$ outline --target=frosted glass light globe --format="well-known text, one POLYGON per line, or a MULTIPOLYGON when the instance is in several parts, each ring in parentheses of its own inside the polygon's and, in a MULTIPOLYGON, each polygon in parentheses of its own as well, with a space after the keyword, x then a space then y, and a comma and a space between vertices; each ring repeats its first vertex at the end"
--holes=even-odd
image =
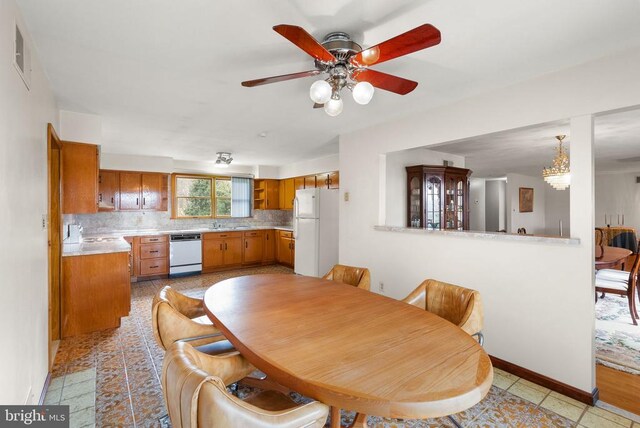
POLYGON ((310 97, 312 101, 319 104, 323 104, 330 100, 332 93, 332 89, 331 85, 327 82, 323 80, 318 80, 311 85, 310 90, 310 97))
POLYGON ((354 99, 356 103, 363 105, 368 104, 371 100, 373 96, 374 92, 374 87, 368 82, 358 82, 354 87, 352 93, 354 99))
POLYGON ((326 113, 330 116, 336 116, 340 114, 342 112, 343 108, 343 101, 340 99, 331 99, 324 104, 324 109, 326 113))

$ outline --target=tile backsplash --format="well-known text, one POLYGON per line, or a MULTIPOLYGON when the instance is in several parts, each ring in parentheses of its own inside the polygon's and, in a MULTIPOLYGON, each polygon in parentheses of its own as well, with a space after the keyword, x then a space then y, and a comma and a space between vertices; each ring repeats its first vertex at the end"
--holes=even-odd
POLYGON ((105 212, 94 214, 75 214, 65 215, 63 219, 64 224, 77 223, 83 227, 83 234, 109 233, 113 231, 151 229, 166 230, 193 229, 201 227, 210 227, 216 222, 222 227, 247 226, 291 226, 293 219, 291 210, 253 210, 253 217, 245 218, 192 219, 170 219, 170 212, 105 212))

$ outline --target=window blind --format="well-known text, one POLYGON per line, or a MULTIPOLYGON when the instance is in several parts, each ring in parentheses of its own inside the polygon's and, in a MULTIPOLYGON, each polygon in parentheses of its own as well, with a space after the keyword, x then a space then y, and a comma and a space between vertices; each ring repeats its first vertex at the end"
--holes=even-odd
POLYGON ((252 192, 251 191, 251 179, 249 178, 232 177, 231 181, 232 183, 232 192, 231 217, 250 217, 251 213, 252 192))

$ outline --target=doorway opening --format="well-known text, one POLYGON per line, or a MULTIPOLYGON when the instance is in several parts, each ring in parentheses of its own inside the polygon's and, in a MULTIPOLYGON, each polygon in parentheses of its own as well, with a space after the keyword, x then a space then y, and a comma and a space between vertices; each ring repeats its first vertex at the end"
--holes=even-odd
POLYGON ((48 260, 49 264, 48 275, 48 307, 49 329, 48 351, 49 357, 48 364, 49 370, 51 370, 60 339, 61 315, 60 299, 61 283, 62 217, 61 200, 61 142, 52 124, 48 123, 47 128, 47 151, 48 183, 48 260))

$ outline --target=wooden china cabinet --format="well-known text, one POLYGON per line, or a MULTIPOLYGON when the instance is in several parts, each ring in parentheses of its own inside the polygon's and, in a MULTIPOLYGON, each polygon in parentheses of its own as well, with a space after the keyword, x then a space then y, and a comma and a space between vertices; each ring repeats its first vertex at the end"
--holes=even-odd
POLYGON ((468 169, 446 166, 417 165, 406 167, 407 177, 407 227, 420 228, 425 228, 429 230, 469 230, 469 177, 473 171, 468 169))

